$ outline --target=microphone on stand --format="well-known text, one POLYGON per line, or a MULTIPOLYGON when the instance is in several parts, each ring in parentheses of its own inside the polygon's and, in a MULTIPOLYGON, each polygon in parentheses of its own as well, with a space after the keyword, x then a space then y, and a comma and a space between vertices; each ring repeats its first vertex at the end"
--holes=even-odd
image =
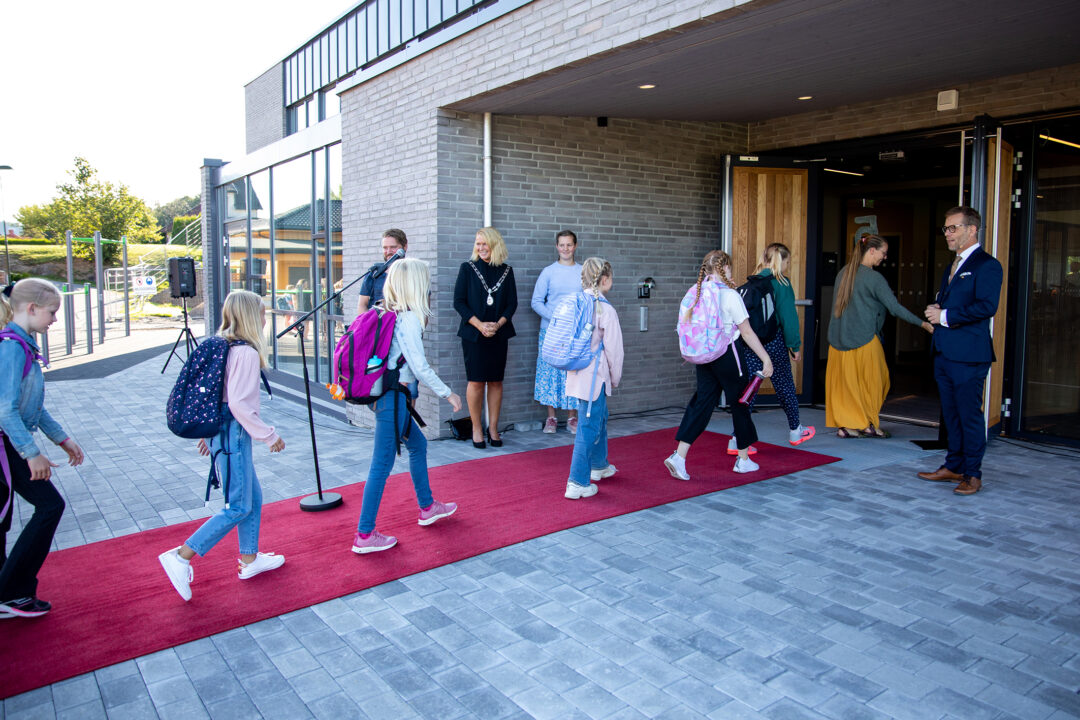
POLYGON ((404 248, 399 248, 396 252, 377 269, 372 274, 373 279, 377 278, 384 274, 395 261, 404 257, 406 252, 404 248))

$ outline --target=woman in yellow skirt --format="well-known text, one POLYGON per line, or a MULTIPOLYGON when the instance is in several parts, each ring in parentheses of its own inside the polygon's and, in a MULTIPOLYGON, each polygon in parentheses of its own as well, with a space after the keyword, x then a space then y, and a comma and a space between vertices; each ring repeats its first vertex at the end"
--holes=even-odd
POLYGON ((882 346, 879 338, 887 313, 932 332, 932 326, 902 306, 896 298, 883 276, 874 270, 887 257, 888 245, 885 239, 876 235, 863 235, 857 241, 847 264, 838 275, 834 293, 833 312, 828 331, 829 346, 826 379, 826 426, 838 428, 837 435, 842 438, 864 437, 885 438, 891 436, 879 426, 879 413, 890 387, 889 375, 882 346))

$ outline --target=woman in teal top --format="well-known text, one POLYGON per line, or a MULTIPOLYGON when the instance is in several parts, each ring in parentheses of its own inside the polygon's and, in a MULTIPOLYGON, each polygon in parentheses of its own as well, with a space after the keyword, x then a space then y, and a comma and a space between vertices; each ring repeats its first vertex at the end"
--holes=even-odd
POLYGON ((837 435, 842 438, 860 437, 881 438, 890 436, 879 427, 879 414, 890 387, 888 368, 879 336, 888 313, 933 333, 931 325, 902 306, 896 298, 884 277, 874 270, 887 257, 888 245, 885 239, 876 235, 863 235, 856 243, 849 260, 838 276, 834 296, 833 312, 828 331, 829 348, 826 375, 826 425, 838 428, 837 435))
MULTIPOLYGON (((814 436, 816 429, 800 424, 799 404, 792 373, 791 360, 798 362, 801 358, 801 343, 800 328, 792 285, 786 274, 789 268, 791 254, 788 247, 780 243, 772 243, 766 247, 758 263, 755 274, 760 276, 771 277, 774 301, 780 331, 764 345, 774 367, 774 372, 770 380, 787 417, 789 428, 789 444, 798 445, 814 436)), ((762 361, 751 352, 742 352, 742 359, 751 374, 762 369, 762 361)), ((738 454, 733 436, 728 448, 728 454, 738 454)), ((751 446, 750 453, 755 453, 756 449, 751 446)), ((740 343, 740 350, 747 349, 740 343)))

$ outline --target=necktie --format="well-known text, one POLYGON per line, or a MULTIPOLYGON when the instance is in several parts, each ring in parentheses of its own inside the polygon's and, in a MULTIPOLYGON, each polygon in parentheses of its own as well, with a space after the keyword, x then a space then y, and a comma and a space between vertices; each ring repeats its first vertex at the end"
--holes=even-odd
POLYGON ((957 254, 952 264, 950 273, 949 278, 949 282, 951 283, 958 267, 960 263, 961 256, 957 254))

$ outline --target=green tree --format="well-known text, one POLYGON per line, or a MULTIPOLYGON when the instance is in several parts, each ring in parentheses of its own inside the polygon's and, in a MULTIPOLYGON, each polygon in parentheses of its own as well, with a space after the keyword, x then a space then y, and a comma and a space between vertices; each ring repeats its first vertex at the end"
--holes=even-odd
POLYGON ((189 216, 200 212, 200 195, 194 196, 183 196, 161 205, 155 206, 152 211, 157 221, 163 241, 167 233, 174 233, 179 231, 174 226, 174 222, 178 216, 189 216))
MULTIPOLYGON (((47 205, 21 207, 15 218, 24 226, 24 233, 31 236, 42 236, 57 242, 63 242, 68 229, 77 237, 91 237, 94 231, 100 231, 103 238, 117 240, 126 235, 130 243, 156 242, 158 237, 157 224, 151 211, 144 201, 132 194, 126 186, 98 179, 97 172, 84 158, 76 157, 74 170, 68 171, 75 181, 57 185, 57 196, 47 205)), ((120 245, 103 243, 103 263, 113 263, 120 255, 120 245)), ((76 256, 93 259, 93 244, 76 242, 73 247, 76 256)))

